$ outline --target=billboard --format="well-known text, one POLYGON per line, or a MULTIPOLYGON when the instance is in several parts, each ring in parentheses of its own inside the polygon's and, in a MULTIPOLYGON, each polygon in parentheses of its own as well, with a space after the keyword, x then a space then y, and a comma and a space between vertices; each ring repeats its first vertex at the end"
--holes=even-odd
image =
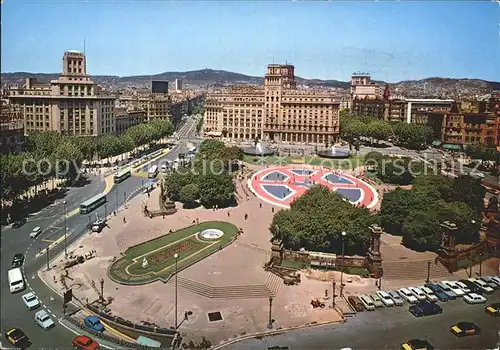
POLYGON ((154 93, 168 93, 168 81, 152 81, 152 85, 151 92, 154 93))

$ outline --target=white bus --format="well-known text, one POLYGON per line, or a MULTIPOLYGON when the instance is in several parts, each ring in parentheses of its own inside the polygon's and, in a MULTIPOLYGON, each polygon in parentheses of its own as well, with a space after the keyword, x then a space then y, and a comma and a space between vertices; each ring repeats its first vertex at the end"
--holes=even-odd
POLYGON ((148 173, 148 178, 155 178, 157 176, 158 172, 158 166, 156 165, 154 165, 150 167, 148 173))
POLYGON ((106 203, 106 195, 105 193, 101 193, 91 198, 84 202, 80 205, 80 213, 82 214, 86 214, 91 212, 103 204, 106 203))
POLYGON ((8 280, 10 292, 14 293, 25 289, 25 284, 20 268, 15 268, 8 271, 8 280))

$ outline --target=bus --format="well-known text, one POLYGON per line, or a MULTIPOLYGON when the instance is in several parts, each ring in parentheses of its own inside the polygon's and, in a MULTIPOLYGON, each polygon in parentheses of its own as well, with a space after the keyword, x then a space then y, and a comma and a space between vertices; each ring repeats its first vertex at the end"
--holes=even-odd
POLYGON ((103 204, 106 203, 106 195, 105 193, 101 193, 89 199, 81 204, 80 205, 80 214, 86 214, 91 212, 103 204))
POLYGON ((162 344, 158 341, 152 339, 141 335, 136 339, 136 343, 147 348, 161 348, 162 346, 162 344))
POLYGON ((148 171, 148 178, 155 178, 157 176, 158 172, 158 166, 156 165, 154 165, 150 167, 148 171))
POLYGON ((15 268, 8 271, 8 277, 9 289, 11 293, 14 293, 25 289, 25 284, 20 268, 15 268))
POLYGON ((131 172, 129 168, 125 168, 127 169, 122 169, 117 172, 114 176, 114 183, 119 183, 125 180, 131 176, 131 172))

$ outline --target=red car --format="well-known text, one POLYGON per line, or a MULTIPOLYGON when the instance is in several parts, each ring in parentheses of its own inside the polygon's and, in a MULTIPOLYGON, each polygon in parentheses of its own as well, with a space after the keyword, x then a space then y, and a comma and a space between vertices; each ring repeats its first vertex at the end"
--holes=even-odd
POLYGON ((100 348, 99 343, 98 343, 91 338, 85 335, 79 335, 72 340, 72 344, 75 349, 84 350, 95 350, 100 348))

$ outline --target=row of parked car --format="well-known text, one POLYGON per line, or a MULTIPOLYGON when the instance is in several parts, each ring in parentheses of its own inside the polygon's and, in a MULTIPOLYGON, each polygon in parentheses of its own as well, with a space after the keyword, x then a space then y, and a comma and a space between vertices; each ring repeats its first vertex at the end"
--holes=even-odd
MULTIPOLYGON (((442 311, 436 303, 437 301, 444 302, 462 297, 464 301, 470 304, 479 304, 484 303, 488 300, 483 295, 493 293, 495 289, 500 289, 500 276, 484 276, 486 277, 464 279, 459 281, 444 281, 433 283, 427 283, 423 286, 415 287, 402 288, 396 291, 379 291, 368 294, 363 294, 359 296, 349 296, 348 300, 352 307, 357 311, 362 311, 366 310, 371 311, 378 307, 384 307, 401 306, 406 302, 410 304, 419 304, 409 308, 410 312, 417 316, 439 313, 442 311)), ((492 313, 496 315, 500 312, 497 307, 496 312, 492 313)))

